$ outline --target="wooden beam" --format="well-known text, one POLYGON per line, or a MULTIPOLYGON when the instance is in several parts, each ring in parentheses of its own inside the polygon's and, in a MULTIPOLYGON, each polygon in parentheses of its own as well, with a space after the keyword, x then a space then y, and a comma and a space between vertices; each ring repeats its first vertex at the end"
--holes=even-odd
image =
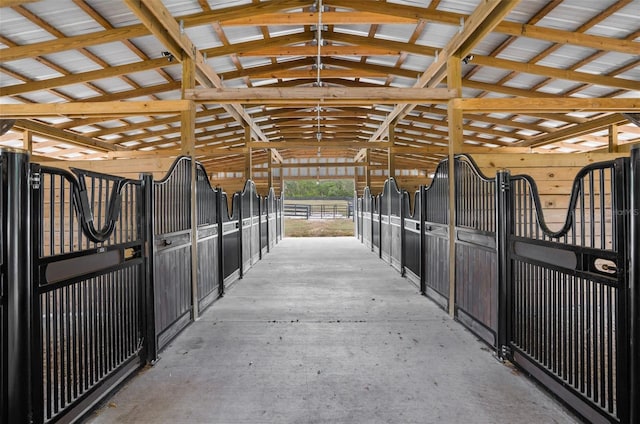
MULTIPOLYGON (((223 88, 222 81, 218 74, 207 64, 203 55, 181 29, 178 23, 160 0, 123 0, 143 23, 179 60, 188 57, 194 60, 196 69, 195 79, 202 85, 209 88, 223 88)), ((223 105, 226 111, 240 123, 249 125, 251 132, 256 138, 266 142, 268 140, 241 104, 233 103, 223 105)), ((287 7, 282 5, 292 5, 286 0, 280 0, 275 2, 270 6, 287 7)), ((236 9, 236 13, 241 13, 241 9, 236 9)), ((267 6, 263 5, 262 11, 267 6)))
MULTIPOLYGON (((275 72, 261 71, 259 68, 255 69, 248 68, 241 71, 244 77, 259 79, 302 79, 315 80, 317 77, 317 70, 311 69, 288 69, 275 72)), ((320 73, 321 79, 350 78, 387 78, 390 73, 371 70, 358 70, 343 68, 323 68, 320 73)))
POLYGON ((29 153, 30 154, 34 153, 33 152, 33 133, 29 130, 24 130, 23 133, 23 149, 29 153))
MULTIPOLYGON (((543 76, 550 78, 581 82, 589 84, 619 88, 627 90, 637 90, 639 82, 623 78, 598 75, 564 69, 560 69, 552 67, 520 62, 492 57, 475 55, 472 62, 474 65, 485 66, 502 69, 506 69, 517 72, 543 76)), ((640 45, 636 48, 640 51, 640 45)))
POLYGON ((618 147, 619 142, 618 135, 618 126, 615 124, 613 124, 609 126, 608 137, 608 149, 609 153, 614 153, 618 152, 618 147))
MULTIPOLYGON (((188 110, 181 112, 181 123, 180 127, 181 139, 181 146, 182 154, 193 157, 196 141, 195 133, 196 123, 196 110, 195 103, 190 102, 190 107, 188 110)), ((182 63, 182 86, 181 90, 183 99, 186 90, 191 89, 195 86, 195 64, 192 58, 185 58, 182 63)), ((193 174, 195 174, 195 160, 192 160, 193 166, 193 174)))
POLYGON ((128 74, 172 66, 165 58, 153 59, 133 63, 125 65, 113 66, 102 69, 57 77, 36 81, 32 81, 22 84, 13 85, 0 88, 0 96, 9 96, 42 90, 47 90, 58 87, 89 82, 96 80, 120 76, 128 74))
MULTIPOLYGON (((270 148, 283 149, 315 149, 319 147, 333 147, 359 148, 367 143, 363 139, 359 142, 353 141, 349 138, 336 141, 325 140, 318 142, 314 137, 307 140, 278 141, 274 141, 266 143, 262 142, 250 142, 247 147, 250 147, 254 149, 266 149, 270 148)), ((376 146, 375 148, 387 148, 389 143, 383 142, 371 143, 371 144, 376 146)))
POLYGON ((186 100, 160 100, 156 101, 144 101, 122 102, 118 101, 108 102, 76 102, 36 104, 0 104, 0 116, 7 119, 29 118, 53 116, 62 116, 78 118, 85 118, 90 116, 107 117, 126 117, 142 115, 156 115, 171 114, 175 115, 181 112, 189 110, 191 101, 186 100))
MULTIPOLYGON (((398 56, 403 52, 398 49, 387 49, 379 47, 369 46, 320 46, 320 57, 335 56, 398 56)), ((255 50, 248 51, 243 53, 238 53, 237 56, 242 57, 261 57, 308 56, 316 57, 318 54, 318 50, 317 46, 307 45, 306 46, 278 47, 260 47, 255 50)))
MULTIPOLYGON (((521 24, 516 22, 502 21, 493 27, 493 31, 517 37, 526 37, 561 44, 570 44, 602 51, 614 51, 633 55, 637 55, 638 47, 635 41, 586 34, 577 32, 560 30, 535 25, 521 24)), ((332 6, 376 13, 388 14, 393 16, 414 19, 416 23, 421 20, 458 26, 462 18, 466 24, 471 16, 423 7, 410 6, 395 4, 391 8, 384 2, 379 2, 364 0, 329 0, 324 2, 332 6)))
POLYGON ((262 49, 273 49, 293 44, 306 42, 310 40, 310 35, 307 33, 299 33, 282 36, 272 37, 268 39, 262 39, 226 45, 202 50, 202 53, 207 55, 207 57, 214 57, 225 56, 234 54, 242 57, 246 53, 262 49))
POLYGON ((252 159, 252 147, 250 146, 251 142, 251 130, 247 125, 245 128, 245 146, 247 146, 246 151, 245 158, 245 162, 244 175, 246 180, 252 179, 252 170, 253 166, 252 159))
MULTIPOLYGON (((448 166, 449 196, 449 309, 449 313, 452 318, 455 314, 456 270, 456 239, 455 235, 456 209, 456 189, 455 166, 455 156, 462 152, 464 140, 463 125, 463 113, 461 109, 456 107, 454 100, 450 100, 448 104, 447 114, 449 134, 448 166)), ((461 57, 457 55, 452 55, 447 62, 447 79, 448 87, 456 91, 458 95, 461 95, 462 88, 461 65, 461 57)))
POLYGON ((395 160, 395 156, 392 147, 395 142, 395 131, 396 123, 394 122, 388 127, 389 135, 388 133, 389 146, 387 149, 387 174, 389 178, 394 178, 396 172, 395 160))
POLYGON ((414 101, 424 103, 441 103, 453 97, 451 90, 436 88, 406 88, 382 87, 375 91, 367 88, 343 87, 309 87, 297 88, 248 88, 202 89, 186 90, 185 98, 202 103, 214 103, 218 104, 231 103, 256 104, 272 103, 299 104, 313 104, 317 103, 324 104, 332 103, 344 104, 352 102, 396 103, 400 101, 414 101))
POLYGON ((0 7, 12 7, 19 6, 26 3, 32 3, 39 0, 0 0, 0 7))
POLYGON ((117 146, 72 132, 55 128, 35 121, 20 119, 13 125, 15 129, 27 130, 44 137, 64 143, 72 145, 85 147, 88 149, 102 151, 106 151, 123 150, 118 146, 117 146))
POLYGON ((590 134, 594 132, 606 129, 611 125, 618 124, 626 122, 626 120, 621 114, 614 114, 594 119, 587 122, 566 127, 550 133, 533 137, 526 141, 517 144, 522 147, 538 147, 560 141, 566 140, 586 134, 590 134))
POLYGON ((508 113, 533 113, 540 112, 565 113, 585 111, 602 112, 635 112, 640 111, 640 98, 524 98, 475 98, 471 99, 454 99, 455 107, 468 112, 476 113, 480 112, 485 113, 503 112, 508 113))
MULTIPOLYGON (((276 25, 283 26, 316 25, 319 21, 319 17, 317 12, 313 13, 305 12, 297 12, 295 13, 273 13, 234 19, 228 19, 221 23, 225 26, 272 26, 276 25)), ((322 13, 322 25, 355 25, 360 24, 364 25, 379 24, 415 24, 417 20, 409 18, 394 16, 388 14, 365 12, 342 12, 328 11, 322 13)))
MULTIPOLYGON (((446 46, 438 55, 434 61, 420 77, 413 88, 436 87, 446 76, 446 68, 448 60, 451 56, 464 57, 482 37, 492 30, 519 2, 519 0, 487 0, 480 4, 464 23, 464 28, 449 41, 446 46)), ((409 113, 416 105, 415 103, 407 102, 398 105, 391 111, 375 133, 371 136, 370 141, 376 141, 384 135, 391 122, 397 119, 401 119, 409 113)))
POLYGON ((578 32, 566 31, 533 25, 521 24, 514 22, 502 21, 495 29, 496 32, 518 37, 527 37, 557 43, 562 45, 568 44, 585 47, 601 51, 612 51, 634 55, 638 55, 638 43, 632 40, 618 39, 610 37, 592 35, 578 32))

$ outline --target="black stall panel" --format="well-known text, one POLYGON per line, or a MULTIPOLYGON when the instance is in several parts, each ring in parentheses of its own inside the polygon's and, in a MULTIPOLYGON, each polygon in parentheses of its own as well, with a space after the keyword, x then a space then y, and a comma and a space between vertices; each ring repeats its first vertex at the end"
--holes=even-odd
POLYGON ((267 198, 267 205, 268 227, 268 245, 270 250, 274 247, 277 242, 277 200, 278 200, 272 187, 269 191, 267 198))
POLYGON ((32 191, 33 281, 33 367, 34 397, 33 412, 35 422, 77 419, 85 409, 95 404, 124 378, 137 370, 143 363, 145 270, 142 215, 143 201, 141 182, 108 175, 74 169, 70 171, 33 165, 31 171, 38 181, 32 191))
POLYGON ((425 293, 447 311, 449 299, 449 180, 448 159, 439 163, 434 174, 431 184, 425 188, 424 198, 425 202, 425 220, 424 227, 425 247, 424 251, 425 293))
POLYGON ((153 221, 154 225, 153 248, 153 275, 155 298, 155 319, 158 351, 162 348, 190 322, 192 309, 191 262, 191 160, 185 156, 176 160, 164 179, 153 183, 153 221))
POLYGON ((496 178, 489 179, 483 175, 469 156, 459 156, 455 158, 456 185, 455 189, 456 197, 455 278, 456 284, 455 313, 458 320, 493 347, 497 347, 498 317, 498 276, 496 222, 497 199, 496 192, 496 178))
POLYGON ((260 259, 266 254, 269 249, 269 199, 267 195, 267 197, 259 198, 259 214, 260 218, 259 225, 259 235, 260 241, 259 245, 260 253, 260 259))
POLYGON ((417 191, 414 195, 413 201, 411 205, 409 193, 403 191, 402 198, 402 203, 404 222, 403 230, 404 260, 404 268, 406 277, 419 286, 422 273, 421 248, 421 192, 417 191))
POLYGON ((241 237, 240 230, 240 193, 235 193, 232 198, 231 207, 232 213, 229 215, 228 206, 229 204, 226 192, 221 194, 222 217, 223 249, 222 250, 223 256, 222 261, 223 269, 224 283, 227 287, 234 282, 240 277, 240 265, 241 261, 240 238, 241 237))
POLYGON ((252 265, 258 261, 260 256, 260 215, 259 211, 260 205, 260 198, 257 193, 254 181, 248 180, 241 194, 242 221, 241 225, 242 237, 242 272, 244 273, 248 271, 252 265))
POLYGON ((380 248, 381 244, 381 219, 379 203, 379 196, 372 197, 371 209, 372 211, 372 238, 371 236, 372 244, 372 250, 381 256, 381 252, 380 248))
POLYGON ((198 226, 197 230, 198 238, 198 245, 197 249, 198 255, 198 310, 202 311, 212 303, 220 294, 219 252, 220 246, 219 240, 218 205, 217 191, 211 187, 206 171, 201 164, 197 164, 196 175, 196 193, 198 226))
POLYGON ((373 234, 373 198, 371 195, 369 187, 365 187, 362 199, 362 240, 366 247, 373 249, 373 244, 372 240, 373 234))
POLYGON ((508 340, 513 360, 574 408, 591 422, 611 421, 629 423, 630 398, 629 370, 628 285, 628 265, 627 254, 629 188, 627 184, 629 158, 623 158, 613 161, 590 165, 582 169, 575 178, 564 225, 555 232, 546 225, 535 183, 529 176, 511 176, 510 191, 512 209, 508 250, 510 272, 509 299, 511 308, 508 340))

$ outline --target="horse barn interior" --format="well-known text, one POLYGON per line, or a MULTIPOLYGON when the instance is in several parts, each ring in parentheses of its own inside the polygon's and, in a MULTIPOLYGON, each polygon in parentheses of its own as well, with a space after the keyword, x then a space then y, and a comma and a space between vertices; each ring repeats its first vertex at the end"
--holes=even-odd
POLYGON ((0 327, 0 423, 119 422, 301 423, 556 422, 639 423, 640 415, 640 0, 0 0, 0 327), (353 180, 355 238, 305 239, 284 238, 283 191, 285 180, 353 180))

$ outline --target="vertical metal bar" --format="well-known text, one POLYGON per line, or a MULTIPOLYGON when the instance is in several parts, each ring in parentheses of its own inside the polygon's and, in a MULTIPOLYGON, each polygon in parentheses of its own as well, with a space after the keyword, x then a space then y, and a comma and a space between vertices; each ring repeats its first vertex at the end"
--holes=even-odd
POLYGON ((262 205, 262 198, 258 196, 258 256, 259 260, 262 260, 262 205))
MULTIPOLYGON (((420 280, 420 293, 426 296, 426 262, 425 258, 426 252, 426 208, 426 189, 424 185, 421 185, 419 189, 419 197, 420 207, 418 217, 419 217, 420 245, 420 253, 419 262, 420 270, 419 274, 420 280)), ((415 205, 414 210, 415 212, 415 205)))
POLYGON ((404 207, 404 194, 407 192, 400 191, 399 197, 400 219, 400 265, 401 275, 404 276, 405 274, 405 266, 406 260, 405 255, 406 251, 405 244, 405 217, 406 213, 404 207))
POLYGON ((197 163, 192 156, 189 160, 190 168, 187 180, 189 184, 189 202, 188 206, 191 240, 191 260, 190 264, 191 268, 191 297, 190 301, 192 310, 192 321, 198 320, 199 314, 198 273, 198 227, 197 204, 199 194, 197 191, 197 163))
POLYGON ((630 181, 630 227, 628 244, 630 261, 629 270, 629 329, 631 353, 629 370, 631 391, 629 401, 631 408, 629 415, 629 422, 640 422, 640 416, 640 146, 635 146, 631 152, 630 181))
MULTIPOLYGON (((628 280, 629 276, 627 268, 630 256, 629 250, 631 238, 630 234, 632 201, 630 193, 631 164, 629 158, 619 158, 614 163, 614 170, 615 190, 613 194, 613 206, 612 217, 615 221, 615 240, 614 245, 618 258, 617 263, 620 268, 617 273, 618 279, 618 284, 616 300, 616 326, 615 330, 616 356, 616 405, 619 418, 621 422, 628 422, 632 407, 630 403, 630 376, 632 360, 629 355, 632 349, 630 328, 631 320, 629 304, 633 301, 630 297, 630 286, 632 282, 628 280)), ((635 152, 634 160, 637 160, 637 152, 635 152)))
POLYGON ((511 289, 510 284, 512 280, 510 273, 509 244, 509 239, 512 229, 512 204, 510 174, 508 170, 498 171, 496 178, 496 202, 495 217, 497 225, 496 230, 497 258, 497 276, 498 282, 497 286, 498 314, 497 343, 498 355, 503 359, 508 350, 506 349, 511 336, 511 325, 509 312, 511 299, 511 289))
POLYGON ((157 359, 157 340, 155 330, 155 293, 154 262, 155 236, 154 231, 155 225, 155 207, 158 205, 155 203, 153 174, 141 174, 142 181, 141 188, 142 195, 141 204, 141 224, 143 255, 145 262, 140 280, 142 282, 144 293, 144 300, 143 305, 144 313, 143 317, 144 327, 144 338, 145 343, 143 356, 147 363, 154 363, 157 359))
POLYGON ((244 270, 243 247, 243 201, 242 192, 239 192, 238 195, 239 202, 238 203, 238 246, 239 268, 239 278, 242 279, 244 275, 244 270))
POLYGON ((224 296, 224 278, 225 274, 224 263, 224 245, 223 216, 223 212, 227 214, 226 204, 223 204, 224 200, 221 189, 217 189, 215 193, 216 197, 216 216, 218 232, 218 259, 218 276, 219 280, 218 285, 218 292, 220 297, 224 296))

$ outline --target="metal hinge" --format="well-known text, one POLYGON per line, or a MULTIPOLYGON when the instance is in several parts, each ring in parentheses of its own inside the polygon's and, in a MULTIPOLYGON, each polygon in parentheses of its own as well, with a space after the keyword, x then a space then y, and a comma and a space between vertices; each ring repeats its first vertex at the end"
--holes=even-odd
POLYGON ((33 190, 34 189, 40 189, 41 180, 41 176, 40 173, 31 173, 31 174, 29 178, 29 182, 33 190))
POLYGON ((500 357, 503 359, 507 358, 505 359, 511 358, 512 354, 512 352, 511 348, 507 345, 502 345, 500 348, 500 357))

